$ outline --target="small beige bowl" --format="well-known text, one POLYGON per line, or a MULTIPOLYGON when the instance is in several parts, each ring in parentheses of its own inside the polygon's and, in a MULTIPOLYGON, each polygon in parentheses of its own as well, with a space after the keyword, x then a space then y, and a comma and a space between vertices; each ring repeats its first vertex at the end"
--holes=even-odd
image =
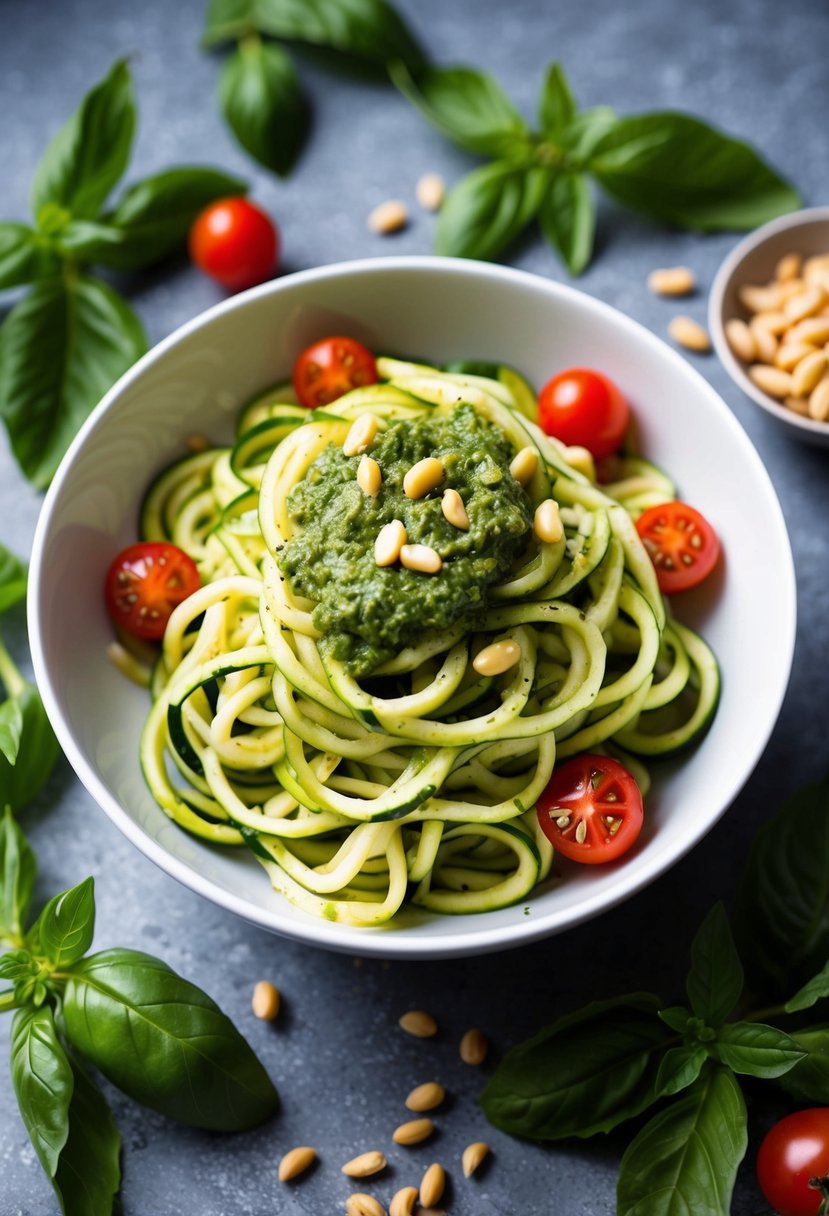
POLYGON ((725 323, 733 317, 743 317, 745 312, 738 298, 739 287, 750 284, 764 284, 772 279, 776 265, 786 253, 795 252, 807 257, 820 254, 829 254, 829 206, 793 212, 762 226, 739 243, 723 262, 714 280, 709 297, 709 327, 715 349, 731 378, 746 394, 784 427, 790 435, 815 445, 829 447, 829 422, 821 422, 801 416, 760 390, 747 375, 746 366, 733 353, 725 337, 725 323))

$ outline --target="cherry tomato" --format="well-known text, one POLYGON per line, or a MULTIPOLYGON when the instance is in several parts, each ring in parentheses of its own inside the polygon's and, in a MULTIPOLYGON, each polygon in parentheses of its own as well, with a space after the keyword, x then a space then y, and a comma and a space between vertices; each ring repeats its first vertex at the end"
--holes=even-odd
POLYGON ((695 586, 710 574, 717 562, 720 551, 719 539, 713 528, 697 510, 681 501, 673 501, 647 509, 636 521, 637 530, 654 564, 660 589, 665 595, 683 591, 695 586))
POLYGON ((376 383, 378 376, 374 357, 368 349, 356 340, 346 337, 330 337, 315 343, 302 352, 296 361, 293 372, 293 383, 299 402, 306 407, 317 407, 326 405, 355 388, 376 383))
POLYGON ((179 548, 166 542, 143 542, 131 545, 118 554, 110 566, 105 579, 105 600, 108 611, 115 624, 134 636, 146 640, 159 640, 163 635, 173 609, 201 586, 197 568, 191 558, 179 548))
POLYGON ((597 460, 617 451, 623 441, 630 419, 630 409, 627 401, 613 381, 600 373, 589 369, 575 368, 561 372, 546 383, 539 396, 539 421, 543 431, 569 445, 586 447, 597 460))
POLYGON ((820 1180, 826 1187, 829 1170, 829 1108, 810 1108, 795 1113, 776 1123, 767 1134, 759 1149, 756 1166, 758 1180, 765 1198, 779 1216, 813 1216, 822 1210, 821 1204, 826 1191, 819 1186, 809 1187, 811 1179, 820 1180))
POLYGON ((538 800, 537 813, 539 825, 557 851, 573 860, 589 864, 599 864, 616 859, 631 847, 639 835, 643 821, 642 795, 632 774, 620 763, 611 757, 584 753, 573 758, 554 770, 552 778, 538 800))
POLYGON ((195 219, 189 232, 189 250, 191 259, 198 268, 230 291, 237 291, 263 282, 275 271, 279 249, 278 233, 271 219, 265 212, 243 197, 230 197, 211 203, 195 219))

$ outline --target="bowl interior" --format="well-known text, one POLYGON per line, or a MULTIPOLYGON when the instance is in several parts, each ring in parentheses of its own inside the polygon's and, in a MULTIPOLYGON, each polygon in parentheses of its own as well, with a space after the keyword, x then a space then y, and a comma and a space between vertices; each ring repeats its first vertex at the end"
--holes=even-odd
POLYGON ((716 350, 730 375, 744 392, 776 419, 787 426, 791 434, 819 446, 829 446, 829 425, 797 414, 760 390, 747 375, 744 364, 735 356, 725 338, 724 327, 729 318, 746 316, 739 298, 739 288, 748 285, 763 285, 773 279, 777 264, 787 253, 796 252, 805 257, 829 254, 829 208, 816 208, 782 217, 759 229, 740 242, 723 263, 711 288, 709 322, 716 350))
POLYGON ((755 765, 775 721, 788 679, 794 639, 794 574, 783 518, 767 474, 743 431, 711 388, 680 356, 633 321, 580 293, 510 269, 444 259, 388 259, 303 272, 228 301, 178 331, 137 364, 107 396, 77 438, 47 497, 35 540, 30 589, 30 626, 36 674, 62 746, 91 795, 144 853, 189 886, 259 925, 330 948, 394 956, 438 956, 501 948, 555 932, 609 907, 653 879, 696 842, 727 807, 755 765), (105 658, 111 631, 98 590, 113 554, 136 537, 138 505, 152 476, 184 450, 184 439, 198 431, 217 441, 230 439, 236 412, 249 397, 288 375, 297 352, 313 340, 333 331, 355 336, 376 351, 410 354, 435 363, 458 357, 500 360, 520 368, 537 386, 566 365, 593 365, 613 377, 628 395, 638 420, 643 452, 675 475, 681 496, 700 507, 720 532, 726 557, 718 578, 674 601, 677 616, 702 630, 723 665, 723 699, 714 726, 696 752, 656 770, 643 837, 621 865, 561 868, 561 878, 534 895, 529 904, 464 918, 407 915, 395 928, 367 931, 316 921, 274 894, 256 860, 199 842, 168 820, 144 786, 138 762, 138 737, 149 704, 145 692, 126 681, 105 658), (764 653, 763 684, 758 686, 754 654, 764 653))

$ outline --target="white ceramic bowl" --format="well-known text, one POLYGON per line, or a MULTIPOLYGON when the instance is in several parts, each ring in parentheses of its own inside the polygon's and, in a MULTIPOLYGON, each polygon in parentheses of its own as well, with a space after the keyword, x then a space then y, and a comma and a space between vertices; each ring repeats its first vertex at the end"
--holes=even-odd
POLYGON ((755 766, 776 720, 790 671, 795 627, 795 583, 788 537, 773 487, 752 445, 723 402, 683 358, 633 321, 582 293, 509 268, 438 258, 396 258, 331 266, 288 276, 220 304, 161 342, 114 386, 79 433, 46 498, 35 539, 30 578, 30 630, 36 675, 59 740, 80 779, 111 819, 147 857, 194 890, 260 926, 325 948, 393 957, 433 957, 484 952, 525 943, 571 926, 622 901, 658 876, 696 843, 725 811, 755 766), (104 656, 111 633, 99 590, 112 555, 135 538, 138 504, 151 477, 182 449, 183 438, 198 431, 220 440, 230 437, 236 412, 250 396, 288 374, 299 350, 330 332, 351 334, 375 350, 409 354, 439 362, 458 357, 501 360, 519 367, 537 386, 565 366, 588 365, 604 370, 622 386, 637 414, 644 453, 674 473, 683 497, 700 507, 720 532, 726 557, 719 576, 676 602, 676 614, 702 630, 721 660, 724 693, 713 727, 696 752, 659 769, 647 806, 647 826, 634 852, 618 865, 567 869, 566 877, 518 906, 471 917, 426 917, 399 929, 359 930, 310 918, 273 893, 262 869, 243 852, 211 847, 178 828, 158 808, 144 785, 138 762, 138 735, 149 704, 145 693, 125 680, 104 656))
POLYGON ((715 349, 730 376, 741 389, 784 428, 789 435, 818 446, 829 446, 829 422, 821 422, 798 414, 759 389, 749 377, 744 363, 734 355, 725 337, 725 324, 730 318, 746 316, 737 294, 742 286, 767 284, 773 277, 776 265, 785 254, 795 252, 805 257, 829 253, 829 207, 820 207, 790 213, 766 224, 745 237, 725 259, 715 277, 709 297, 709 327, 715 349))

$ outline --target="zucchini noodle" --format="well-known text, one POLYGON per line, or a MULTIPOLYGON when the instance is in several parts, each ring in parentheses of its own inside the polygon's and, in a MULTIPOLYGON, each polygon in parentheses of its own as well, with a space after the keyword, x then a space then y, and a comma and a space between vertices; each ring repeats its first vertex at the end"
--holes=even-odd
POLYGON ((713 716, 720 686, 716 662, 702 639, 671 618, 633 521, 640 511, 676 496, 666 474, 633 454, 615 458, 612 483, 599 485, 584 451, 567 448, 536 426, 533 391, 511 368, 480 376, 380 358, 380 383, 354 390, 319 411, 302 409, 286 385, 266 393, 243 411, 235 444, 184 457, 162 473, 149 489, 141 511, 142 540, 172 541, 196 560, 203 586, 173 611, 150 682, 153 701, 140 744, 144 775, 160 807, 183 828, 208 841, 247 847, 259 859, 276 891, 310 914, 357 926, 387 926, 405 905, 440 913, 480 913, 526 899, 549 874, 554 853, 533 811, 558 759, 597 748, 619 755, 646 788, 649 777, 637 757, 675 753, 697 739, 713 716), (398 423, 449 417, 461 402, 498 430, 514 454, 528 447, 538 458, 525 491, 527 514, 551 496, 558 505, 562 528, 557 540, 530 535, 506 575, 490 586, 474 623, 421 630, 365 676, 355 672, 322 638, 313 618, 315 602, 297 595, 280 567, 280 555, 299 528, 288 499, 330 445, 341 448, 355 418, 373 414, 381 436, 398 423), (501 674, 482 674, 472 663, 483 648, 504 641, 517 644, 519 658, 501 674))

